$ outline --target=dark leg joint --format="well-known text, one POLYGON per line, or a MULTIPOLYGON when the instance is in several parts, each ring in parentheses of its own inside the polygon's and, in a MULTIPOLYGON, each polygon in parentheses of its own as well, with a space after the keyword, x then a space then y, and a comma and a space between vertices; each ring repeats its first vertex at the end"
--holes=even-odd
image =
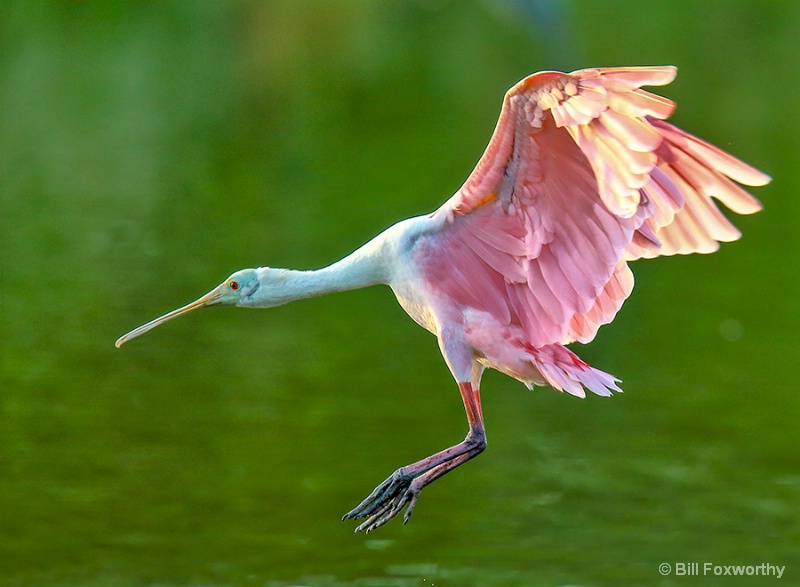
POLYGON ((392 473, 391 478, 393 483, 403 485, 407 485, 415 476, 407 472, 406 467, 400 467, 392 473))
POLYGON ((465 445, 468 447, 469 451, 474 451, 477 453, 483 452, 487 445, 486 434, 482 428, 472 428, 469 432, 464 441, 465 445))

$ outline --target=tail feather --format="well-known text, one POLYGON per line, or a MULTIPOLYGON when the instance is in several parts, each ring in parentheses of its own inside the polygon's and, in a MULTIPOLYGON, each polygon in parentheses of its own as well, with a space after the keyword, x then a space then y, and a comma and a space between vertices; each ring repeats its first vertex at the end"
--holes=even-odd
POLYGON ((613 392, 623 392, 617 385, 620 380, 609 374, 592 367, 582 360, 573 352, 559 343, 538 348, 530 349, 533 364, 550 386, 559 391, 565 391, 570 394, 584 399, 586 389, 599 396, 611 396, 613 392))

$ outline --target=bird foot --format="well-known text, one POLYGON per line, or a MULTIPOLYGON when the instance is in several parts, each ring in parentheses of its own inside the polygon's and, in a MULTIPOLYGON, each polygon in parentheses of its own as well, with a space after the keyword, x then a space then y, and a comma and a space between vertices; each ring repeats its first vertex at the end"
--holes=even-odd
POLYGON ((361 502, 358 506, 343 516, 342 520, 368 518, 356 528, 355 532, 363 531, 367 533, 383 525, 396 516, 407 506, 406 512, 404 516, 404 523, 408 522, 423 486, 417 481, 419 477, 406 472, 404 468, 400 468, 375 488, 368 497, 361 502))

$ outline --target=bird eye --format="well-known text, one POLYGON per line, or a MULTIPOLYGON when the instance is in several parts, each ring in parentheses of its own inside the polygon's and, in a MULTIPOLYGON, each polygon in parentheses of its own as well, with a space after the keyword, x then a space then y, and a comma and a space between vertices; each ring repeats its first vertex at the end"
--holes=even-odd
POLYGON ((229 288, 233 291, 237 291, 240 287, 239 283, 235 281, 230 281, 229 284, 229 288))

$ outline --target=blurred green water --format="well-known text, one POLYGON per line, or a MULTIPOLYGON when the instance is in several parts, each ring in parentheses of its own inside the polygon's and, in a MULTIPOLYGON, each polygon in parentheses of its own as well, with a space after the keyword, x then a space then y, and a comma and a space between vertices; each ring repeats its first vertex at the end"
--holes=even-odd
MULTIPOLYGON (((784 583, 800 584, 798 337, 798 128, 800 7, 794 2, 665 3, 425 2, 329 2, 4 3, 0 10, 0 242, 4 248, 0 308, 0 585, 296 585, 333 586, 701 584, 701 579, 659 574, 658 563, 785 564, 784 583), (766 211, 736 221, 746 236, 716 254, 636 263, 637 288, 615 322, 579 353, 624 380, 625 395, 579 401, 542 389, 533 393, 495 373, 486 375, 483 396, 491 448, 480 458, 426 490, 409 525, 393 523, 374 534, 354 536, 338 518, 395 468, 458 441, 466 430, 461 403, 432 338, 407 319, 384 287, 262 311, 212 310, 165 326, 119 351, 112 347, 117 335, 208 290, 234 269, 256 265, 317 267, 342 256, 397 219, 432 210, 459 186, 486 144, 505 89, 532 70, 674 62, 681 75, 664 93, 679 101, 676 123, 755 163, 774 177, 772 186, 758 191, 766 211)), ((705 577, 703 585, 729 585, 731 577, 705 577)))

